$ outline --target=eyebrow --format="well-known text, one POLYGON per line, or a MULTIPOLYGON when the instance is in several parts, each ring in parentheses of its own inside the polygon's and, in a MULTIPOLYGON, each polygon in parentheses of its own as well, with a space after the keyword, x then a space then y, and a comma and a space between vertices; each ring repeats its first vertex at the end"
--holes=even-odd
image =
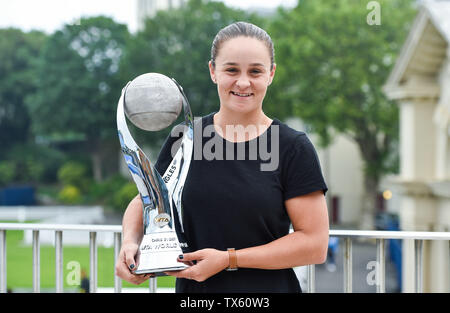
MULTIPOLYGON (((233 62, 228 62, 221 64, 224 66, 229 65, 233 66, 237 66, 240 64, 233 62)), ((251 63, 250 66, 260 66, 264 67, 264 64, 260 63, 251 63)))

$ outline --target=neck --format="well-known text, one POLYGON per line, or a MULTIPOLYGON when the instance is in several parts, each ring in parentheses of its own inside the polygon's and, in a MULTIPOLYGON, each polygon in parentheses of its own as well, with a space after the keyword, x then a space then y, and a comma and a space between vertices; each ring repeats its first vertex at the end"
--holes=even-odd
POLYGON ((269 117, 266 116, 262 110, 254 112, 236 114, 235 112, 229 112, 221 108, 218 113, 215 114, 213 118, 214 122, 214 126, 217 133, 229 141, 236 142, 252 140, 260 135, 271 125, 272 121, 269 117), (241 126, 243 127, 236 127, 241 126))
POLYGON ((214 114, 214 124, 223 128, 224 128, 228 125, 236 125, 234 126, 240 125, 245 127, 253 125, 258 126, 264 125, 269 126, 273 120, 266 116, 262 110, 254 111, 255 112, 242 113, 236 114, 235 112, 231 112, 221 108, 218 113, 214 114))

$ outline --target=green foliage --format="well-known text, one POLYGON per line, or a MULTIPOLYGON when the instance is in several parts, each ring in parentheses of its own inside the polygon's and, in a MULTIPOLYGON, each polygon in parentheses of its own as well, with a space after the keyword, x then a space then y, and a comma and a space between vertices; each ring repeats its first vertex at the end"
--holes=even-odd
POLYGON ((33 161, 35 160, 30 159, 26 159, 25 167, 26 167, 29 176, 31 181, 35 182, 40 181, 43 176, 45 169, 43 164, 33 161))
POLYGON ((71 185, 67 185, 62 188, 62 189, 58 194, 58 199, 65 204, 75 204, 79 203, 82 199, 81 191, 78 187, 71 185))
POLYGON ((6 185, 12 181, 15 175, 15 162, 11 161, 1 161, 0 164, 0 187, 6 185))
POLYGON ((64 159, 64 154, 46 146, 34 144, 17 144, 15 145, 5 153, 3 160, 0 160, 0 167, 5 168, 0 172, 3 172, 0 184, 6 185, 9 184, 34 184, 38 182, 48 182, 53 181, 56 177, 56 171, 64 159))
POLYGON ((14 145, 19 142, 24 143, 29 139, 30 117, 25 105, 25 96, 36 91, 34 81, 36 77, 35 66, 35 62, 46 39, 46 34, 35 31, 25 33, 20 30, 12 28, 0 29, 0 133, 0 140, 2 147, 0 150, 0 159, 14 145))
POLYGON ((138 191, 136 186, 134 182, 129 182, 125 184, 124 184, 114 195, 112 199, 113 200, 112 205, 115 209, 121 211, 125 211, 126 208, 130 201, 137 195, 138 191))
POLYGON ((26 99, 27 106, 33 118, 32 127, 34 133, 48 139, 57 136, 64 138, 69 134, 83 139, 86 144, 81 146, 85 154, 96 155, 93 159, 93 172, 97 181, 103 178, 101 165, 107 157, 103 151, 103 146, 112 141, 117 141, 117 128, 115 118, 117 104, 123 84, 118 75, 120 61, 130 35, 126 26, 118 23, 108 17, 101 17, 81 18, 79 25, 67 25, 50 36, 43 49, 38 64, 38 72, 36 78, 37 91, 26 99))
POLYGON ((57 173, 59 182, 66 187, 71 186, 75 187, 81 190, 87 190, 88 182, 87 172, 87 168, 84 164, 74 161, 69 161, 60 168, 57 173))
POLYGON ((93 199, 104 201, 111 197, 111 195, 117 192, 122 186, 128 182, 126 178, 119 174, 115 174, 101 182, 97 183, 93 183, 89 190, 89 197, 93 199))
POLYGON ((118 211, 122 212, 125 208, 128 203, 124 204, 127 201, 128 197, 126 193, 122 192, 122 189, 130 184, 133 184, 135 189, 133 198, 137 194, 137 190, 136 186, 127 179, 120 174, 116 174, 101 182, 97 182, 92 184, 87 194, 87 202, 92 203, 101 204, 108 208, 118 211))
POLYGON ((104 206, 105 208, 120 212, 124 211, 128 204, 138 193, 135 183, 120 174, 115 174, 101 182, 92 182, 89 187, 83 194, 83 198, 80 202, 91 204, 96 204, 104 206))
POLYGON ((126 26, 118 23, 107 17, 94 17, 92 18, 82 18, 79 25, 67 25, 50 36, 42 52, 38 67, 38 71, 37 92, 27 100, 27 104, 33 116, 33 129, 37 134, 48 135, 55 133, 82 133, 88 140, 97 139, 101 140, 116 136, 114 114, 122 85, 117 76, 120 61, 129 34, 126 26))
POLYGON ((343 133, 351 137, 358 145, 365 163, 365 171, 368 176, 377 179, 384 173, 396 168, 393 162, 398 142, 398 109, 396 104, 385 97, 382 88, 390 72, 416 12, 413 7, 413 1, 407 0, 379 1, 381 6, 381 25, 368 25, 366 18, 370 12, 366 7, 367 3, 363 1, 346 0, 331 2, 324 0, 315 1, 300 1, 297 7, 292 10, 279 10, 277 18, 271 24, 269 31, 275 42, 277 57, 277 71, 271 90, 268 94, 265 107, 269 113, 284 119, 292 114, 303 119, 320 137, 322 145, 329 145, 334 133, 343 133))

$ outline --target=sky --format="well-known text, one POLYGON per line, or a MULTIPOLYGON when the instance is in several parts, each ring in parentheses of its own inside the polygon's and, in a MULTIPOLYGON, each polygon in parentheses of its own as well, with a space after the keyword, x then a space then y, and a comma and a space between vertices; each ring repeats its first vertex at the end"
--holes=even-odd
MULTIPOLYGON (((137 28, 136 13, 137 0, 0 0, 0 28, 12 27, 16 27, 26 31, 33 29, 37 29, 50 33, 68 23, 75 23, 80 16, 84 16, 105 15, 113 17, 117 22, 128 24, 130 31, 134 32, 137 28)), ((273 8, 281 5, 291 7, 295 5, 296 0, 214 0, 223 2, 229 6, 244 9, 254 6, 268 8, 273 8)))

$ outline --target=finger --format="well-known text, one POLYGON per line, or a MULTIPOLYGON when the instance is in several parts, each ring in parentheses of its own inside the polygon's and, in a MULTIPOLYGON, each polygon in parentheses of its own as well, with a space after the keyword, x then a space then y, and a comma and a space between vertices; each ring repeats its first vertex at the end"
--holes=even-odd
POLYGON ((186 275, 180 274, 181 271, 168 271, 163 273, 167 274, 165 275, 172 276, 178 278, 186 278, 186 275))
POLYGON ((195 264, 191 261, 184 261, 176 260, 180 263, 182 263, 188 266, 192 266, 195 264))
POLYGON ((131 272, 126 262, 125 252, 123 251, 122 251, 120 256, 119 257, 119 262, 117 262, 115 270, 115 274, 122 279, 133 284, 137 285, 141 284, 149 278, 152 277, 153 273, 143 274, 135 274, 131 272))
POLYGON ((128 249, 124 251, 124 257, 126 266, 132 271, 136 270, 137 266, 137 263, 135 259, 136 253, 137 252, 132 249, 128 249))
POLYGON ((148 280, 149 278, 154 276, 154 274, 146 273, 148 274, 133 274, 133 273, 129 271, 125 271, 128 272, 124 275, 127 277, 127 281, 134 284, 139 285, 148 280))
POLYGON ((146 280, 147 279, 143 276, 145 275, 137 275, 132 273, 128 268, 125 263, 122 263, 122 266, 119 267, 118 266, 116 275, 122 279, 133 284, 137 284, 136 285, 140 284, 146 280))
POLYGON ((193 267, 178 271, 170 271, 164 272, 166 275, 173 276, 177 278, 180 278, 193 279, 194 274, 192 268, 193 267))
POLYGON ((155 274, 153 273, 145 273, 147 274, 143 274, 144 281, 148 280, 150 278, 154 278, 155 276, 155 274))
POLYGON ((131 275, 131 282, 138 285, 141 284, 146 281, 150 278, 155 277, 155 274, 153 273, 138 274, 134 274, 130 272, 127 273, 130 275, 131 275))
POLYGON ((121 251, 119 255, 115 269, 116 275, 117 276, 123 279, 128 281, 130 278, 129 273, 130 275, 130 271, 126 262, 125 252, 123 251, 121 251))
POLYGON ((132 274, 134 276, 131 281, 131 283, 138 285, 142 284, 143 283, 149 279, 149 277, 147 275, 143 274, 138 275, 132 274))
POLYGON ((140 262, 140 254, 141 256, 140 250, 138 250, 135 256, 135 264, 136 270, 139 266, 140 262))
POLYGON ((182 254, 178 256, 178 260, 182 262, 186 262, 193 261, 200 259, 201 253, 200 251, 194 251, 196 252, 186 253, 182 254))

